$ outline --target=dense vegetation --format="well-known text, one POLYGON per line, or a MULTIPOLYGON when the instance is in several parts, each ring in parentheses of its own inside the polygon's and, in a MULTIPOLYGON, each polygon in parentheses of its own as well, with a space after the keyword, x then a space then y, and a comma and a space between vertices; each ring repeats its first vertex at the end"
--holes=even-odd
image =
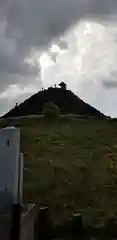
POLYGON ((60 116, 60 112, 59 107, 54 104, 50 102, 49 102, 46 104, 45 105, 43 112, 44 118, 47 120, 53 120, 51 121, 58 119, 60 116))
POLYGON ((42 118, 31 118, 33 119, 26 118, 14 120, 4 120, 1 126, 4 126, 8 124, 22 127, 21 128, 21 149, 24 153, 24 200, 31 200, 34 202, 45 205, 49 205, 53 213, 56 213, 56 218, 61 218, 74 211, 76 211, 80 208, 86 208, 89 202, 92 208, 96 208, 101 210, 101 213, 107 216, 117 212, 117 122, 111 120, 81 119, 77 120, 70 117, 64 117, 52 123, 48 122, 42 118))

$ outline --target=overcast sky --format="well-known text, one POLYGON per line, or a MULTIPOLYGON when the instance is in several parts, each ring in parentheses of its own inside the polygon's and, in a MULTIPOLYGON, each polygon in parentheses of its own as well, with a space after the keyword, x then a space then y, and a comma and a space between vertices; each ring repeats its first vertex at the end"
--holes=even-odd
POLYGON ((51 85, 57 84, 62 80, 66 82, 69 88, 73 91, 80 97, 104 113, 113 116, 117 116, 117 28, 117 0, 0 0, 0 115, 13 107, 16 102, 19 103, 34 93, 41 89, 42 86, 46 88, 51 85))

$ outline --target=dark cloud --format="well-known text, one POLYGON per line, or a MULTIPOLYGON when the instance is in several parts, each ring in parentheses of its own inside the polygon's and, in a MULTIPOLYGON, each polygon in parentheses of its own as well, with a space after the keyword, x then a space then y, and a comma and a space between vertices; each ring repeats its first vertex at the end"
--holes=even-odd
POLYGON ((34 75, 34 76, 38 74, 37 68, 30 68, 28 64, 23 62, 22 59, 18 58, 19 56, 17 58, 17 54, 16 56, 12 56, 12 60, 10 56, 5 56, 5 54, 1 54, 0 57, 0 74, 7 74, 5 73, 12 74, 19 74, 23 76, 30 76, 34 75))
POLYGON ((69 26, 73 24, 81 18, 84 17, 92 17, 101 18, 101 15, 105 16, 114 12, 117 7, 117 2, 114 0, 109 1, 109 0, 69 0, 36 0, 12 0, 8 10, 7 19, 8 24, 6 29, 6 33, 8 37, 13 36, 17 39, 17 44, 20 49, 24 46, 43 46, 47 44, 52 38, 57 36, 66 30, 69 26))
POLYGON ((108 89, 112 89, 117 88, 117 71, 113 71, 110 73, 110 77, 107 78, 102 81, 103 87, 107 88, 108 89))
POLYGON ((68 48, 68 43, 66 41, 60 40, 59 44, 58 42, 58 46, 59 46, 61 50, 67 50, 68 48))
POLYGON ((117 88, 117 78, 116 80, 112 79, 108 79, 110 80, 103 80, 103 82, 102 82, 104 87, 108 89, 113 89, 117 88))
MULTIPOLYGON (((114 12, 117 10, 117 1, 115 0, 62 0, 0 0, 0 91, 1 91, 10 84, 20 83, 20 80, 24 85, 28 82, 29 76, 36 76, 39 72, 39 67, 30 68, 29 64, 23 63, 25 58, 33 47, 38 49, 42 48, 48 44, 53 38, 57 37, 80 19, 84 17, 88 18, 97 18, 95 19, 107 18, 114 12), (21 77, 22 76, 24 77, 22 82, 21 77)), ((60 41, 60 48, 67 48, 67 44, 60 41)))

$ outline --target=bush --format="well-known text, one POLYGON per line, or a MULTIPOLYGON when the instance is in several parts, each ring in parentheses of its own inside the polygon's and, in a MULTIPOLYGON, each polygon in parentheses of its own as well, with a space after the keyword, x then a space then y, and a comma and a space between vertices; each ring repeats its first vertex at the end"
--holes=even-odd
POLYGON ((59 107, 56 105, 50 102, 46 104, 43 111, 44 117, 51 120, 59 118, 60 113, 59 112, 59 107))

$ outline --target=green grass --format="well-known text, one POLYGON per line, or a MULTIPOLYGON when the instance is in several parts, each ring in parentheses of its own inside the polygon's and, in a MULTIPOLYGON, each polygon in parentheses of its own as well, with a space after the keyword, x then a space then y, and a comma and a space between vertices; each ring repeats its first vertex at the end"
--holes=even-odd
POLYGON ((29 119, 15 120, 15 123, 10 123, 21 127, 21 149, 24 153, 24 201, 30 200, 41 205, 48 205, 57 218, 63 218, 75 211, 82 208, 86 208, 89 202, 93 208, 100 209, 102 214, 109 217, 112 213, 117 213, 117 122, 110 120, 100 120, 92 119, 78 120, 62 119, 59 121, 52 124, 36 118, 37 119, 29 119))

